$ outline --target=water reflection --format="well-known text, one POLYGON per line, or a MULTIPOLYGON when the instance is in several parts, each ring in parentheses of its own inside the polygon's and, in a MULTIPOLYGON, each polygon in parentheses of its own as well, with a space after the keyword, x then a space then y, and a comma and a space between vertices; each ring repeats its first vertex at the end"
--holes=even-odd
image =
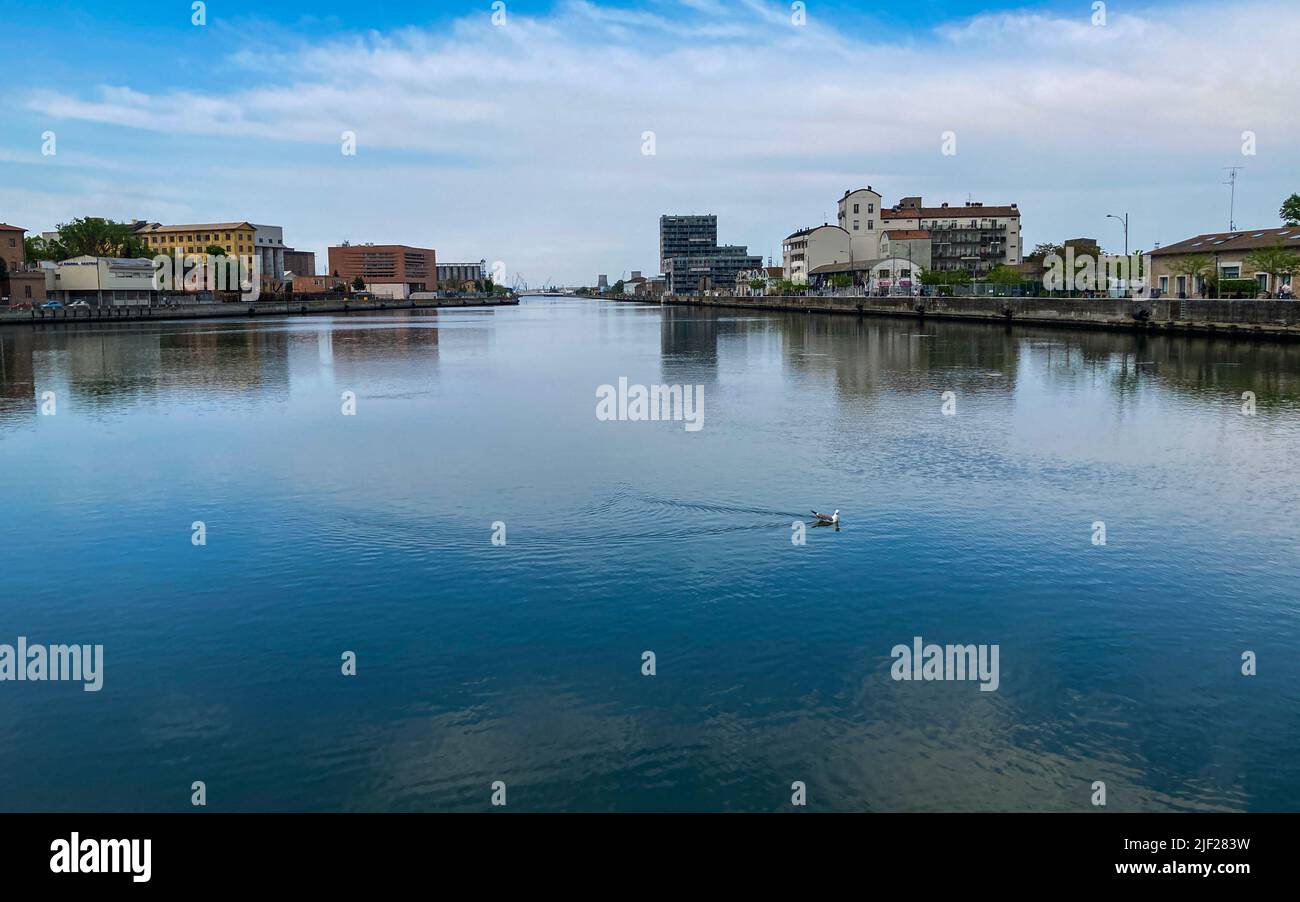
POLYGON ((1300 481, 1285 467, 1298 443, 1296 346, 887 319, 694 310, 561 300, 502 310, 234 322, 114 324, 0 331, 0 443, 24 471, 7 485, 2 547, 40 549, 5 560, 9 634, 104 642, 112 657, 105 693, 0 692, 0 808, 184 808, 194 772, 207 774, 232 809, 482 809, 486 781, 505 772, 524 810, 773 810, 796 773, 824 809, 1081 809, 1092 779, 1107 779, 1115 808, 1300 808, 1296 536, 1300 481), (920 633, 936 641, 1000 643, 1002 688, 892 682, 888 649, 920 633), (708 384, 706 428, 596 420, 593 391, 618 378, 708 384), (792 520, 809 523, 810 508, 841 511, 841 529, 808 529, 805 546, 791 544, 792 520), (366 678, 351 684, 337 677, 339 648, 359 648, 366 678), (1269 663, 1258 683, 1233 672, 1244 646, 1269 663), (660 651, 661 680, 641 679, 639 652, 660 651), (60 392, 60 417, 35 413, 41 389, 60 392), (211 543, 196 552, 188 528, 195 518, 209 523, 211 543), (1088 526, 1106 519, 1112 543, 1094 548, 1088 526), (358 392, 358 416, 339 416, 343 390, 358 392), (495 519, 509 523, 508 549, 490 544, 495 519), (1258 394, 1257 417, 1240 415, 1241 391, 1258 394), (942 392, 955 392, 956 416, 942 415, 942 392))

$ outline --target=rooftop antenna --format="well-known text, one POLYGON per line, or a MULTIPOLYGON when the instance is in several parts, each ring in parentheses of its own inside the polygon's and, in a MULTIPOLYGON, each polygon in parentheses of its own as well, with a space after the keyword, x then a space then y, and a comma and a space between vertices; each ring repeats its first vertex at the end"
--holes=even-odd
POLYGON ((1236 166, 1223 168, 1230 173, 1224 184, 1230 185, 1230 209, 1229 232, 1235 232, 1235 187, 1237 179, 1237 172, 1245 167, 1236 166))

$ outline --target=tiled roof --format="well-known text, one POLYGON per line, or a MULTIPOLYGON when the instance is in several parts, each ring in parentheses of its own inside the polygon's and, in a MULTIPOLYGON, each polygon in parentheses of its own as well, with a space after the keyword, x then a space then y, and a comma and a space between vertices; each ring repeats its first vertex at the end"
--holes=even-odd
POLYGON ((819 229, 826 228, 835 229, 843 231, 847 234, 847 230, 840 226, 825 223, 822 225, 803 229, 795 232, 787 236, 787 240, 805 236, 819 229))
POLYGON ((164 225, 157 223, 140 223, 135 229, 137 233, 159 233, 209 231, 225 231, 239 229, 251 229, 255 227, 247 221, 240 222, 198 224, 164 225))
POLYGON ((1282 245, 1300 251, 1300 226, 1203 234, 1152 251, 1151 256, 1160 256, 1182 254, 1211 254, 1227 252, 1245 251, 1282 245))
POLYGON ((964 206, 924 207, 918 209, 882 210, 883 219, 900 218, 919 218, 958 219, 1004 217, 1020 217, 1020 212, 1017 207, 1007 206, 964 206))
POLYGON ((922 229, 918 230, 906 229, 887 229, 886 233, 889 238, 893 240, 912 240, 927 239, 931 237, 930 231, 922 229))

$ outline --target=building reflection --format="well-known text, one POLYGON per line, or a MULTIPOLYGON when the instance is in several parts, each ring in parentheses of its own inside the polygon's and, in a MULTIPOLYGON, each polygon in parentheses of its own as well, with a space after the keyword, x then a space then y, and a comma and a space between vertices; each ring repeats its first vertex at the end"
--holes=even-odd
MULTIPOLYGON (((437 318, 423 311, 417 321, 399 317, 334 317, 260 323, 253 327, 243 321, 213 321, 190 323, 89 324, 31 328, 24 326, 0 330, 0 416, 30 416, 34 410, 36 394, 45 388, 63 389, 77 398, 80 406, 107 407, 146 400, 152 395, 190 390, 274 397, 287 395, 293 374, 313 377, 323 368, 353 369, 394 362, 407 366, 436 361, 440 342, 437 318)), ((459 329, 460 342, 484 347, 486 329, 459 329)))

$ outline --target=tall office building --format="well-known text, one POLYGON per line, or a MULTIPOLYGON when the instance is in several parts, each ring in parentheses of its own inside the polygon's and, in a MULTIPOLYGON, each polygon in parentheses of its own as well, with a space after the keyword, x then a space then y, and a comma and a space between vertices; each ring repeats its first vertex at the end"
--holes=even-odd
POLYGON ((660 219, 660 247, 661 271, 667 273, 667 260, 674 258, 706 255, 717 249, 717 215, 663 215, 660 219))
POLYGON ((718 246, 717 241, 717 216, 711 215, 663 215, 660 219, 660 247, 662 271, 666 277, 668 293, 679 294, 720 289, 733 291, 738 272, 761 267, 762 257, 749 255, 746 246, 718 246))

